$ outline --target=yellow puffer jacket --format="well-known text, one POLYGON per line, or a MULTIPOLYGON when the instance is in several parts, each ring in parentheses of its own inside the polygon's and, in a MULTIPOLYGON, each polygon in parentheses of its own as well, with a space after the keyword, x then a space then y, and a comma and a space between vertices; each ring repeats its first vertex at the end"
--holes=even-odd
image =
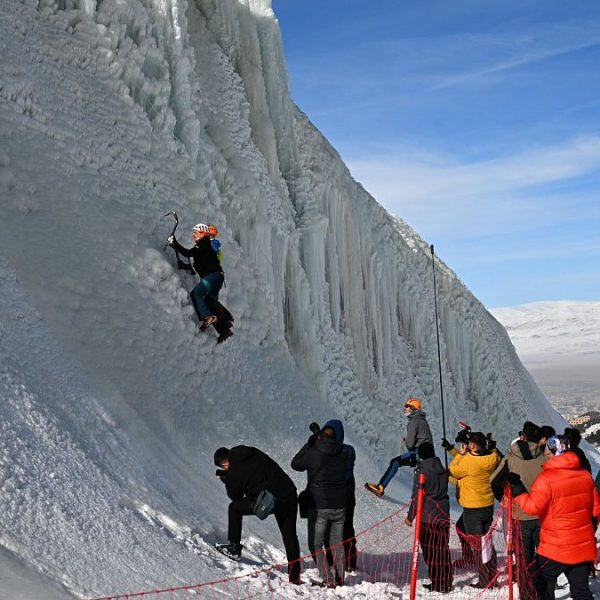
POLYGON ((500 460, 499 456, 495 451, 488 454, 473 454, 468 452, 463 455, 457 454, 449 466, 449 475, 457 480, 458 490, 458 499, 461 506, 465 508, 483 508, 494 504, 494 498, 489 481, 500 460))

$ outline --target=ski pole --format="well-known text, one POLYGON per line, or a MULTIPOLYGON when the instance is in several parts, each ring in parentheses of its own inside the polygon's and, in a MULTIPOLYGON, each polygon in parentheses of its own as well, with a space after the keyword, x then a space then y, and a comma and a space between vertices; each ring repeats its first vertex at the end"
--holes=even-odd
MULTIPOLYGON (((432 259, 433 282, 434 300, 434 305, 436 325, 437 355, 438 354, 439 379, 442 419, 443 437, 446 438, 445 407, 444 403, 443 386, 441 360, 440 342, 439 331, 439 320, 437 300, 436 274, 435 269, 435 261, 434 246, 432 243, 430 247, 432 259)), ((444 453, 446 470, 448 467, 447 453, 444 453)))

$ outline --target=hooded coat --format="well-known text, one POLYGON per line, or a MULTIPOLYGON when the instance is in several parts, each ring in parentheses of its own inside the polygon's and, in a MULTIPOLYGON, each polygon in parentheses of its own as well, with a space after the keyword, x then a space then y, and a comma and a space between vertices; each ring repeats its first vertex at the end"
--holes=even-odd
POLYGON ((318 437, 311 446, 311 440, 301 448, 292 460, 291 465, 295 471, 307 471, 308 489, 311 494, 317 509, 329 509, 344 508, 346 504, 346 451, 337 443, 336 439, 324 437, 318 437))
POLYGON ((417 410, 408 415, 408 421, 406 435, 404 440, 407 448, 410 451, 416 450, 423 442, 428 442, 433 444, 433 439, 430 428, 426 419, 426 413, 420 410, 417 410))
POLYGON ((438 457, 434 456, 421 461, 415 470, 413 484, 412 498, 408 514, 408 519, 412 521, 416 515, 416 496, 418 488, 418 483, 420 474, 425 474, 425 499, 423 509, 422 521, 426 523, 442 523, 449 522, 448 473, 438 457))
POLYGON ((575 564, 594 561, 596 556, 595 527, 591 518, 600 516, 600 497, 590 474, 580 466, 580 461, 574 452, 568 452, 550 459, 542 466, 542 471, 535 480, 529 493, 518 496, 515 501, 526 513, 538 515, 541 527, 540 534, 540 543, 537 550, 538 554, 563 564, 575 564))
POLYGON ((278 499, 282 500, 296 495, 296 488, 292 480, 274 460, 257 448, 241 445, 231 448, 229 454, 229 468, 224 480, 228 497, 232 500, 255 499, 263 489, 267 489, 278 499))
MULTIPOLYGON (((511 444, 510 452, 503 458, 495 472, 491 476, 490 483, 495 496, 500 501, 504 493, 505 482, 507 481, 509 473, 513 473, 518 474, 526 490, 530 490, 534 481, 542 471, 542 466, 546 461, 543 448, 540 447, 538 443, 521 440, 517 440, 511 444)), ((514 518, 521 520, 528 520, 537 519, 537 515, 532 515, 524 512, 518 504, 514 503, 514 518)))
POLYGON ((346 468, 345 477, 347 482, 351 482, 353 489, 354 487, 354 470, 356 455, 354 447, 344 443, 344 430, 342 422, 337 419, 333 419, 326 422, 324 427, 330 427, 335 431, 336 441, 339 448, 345 450, 346 454, 346 468))

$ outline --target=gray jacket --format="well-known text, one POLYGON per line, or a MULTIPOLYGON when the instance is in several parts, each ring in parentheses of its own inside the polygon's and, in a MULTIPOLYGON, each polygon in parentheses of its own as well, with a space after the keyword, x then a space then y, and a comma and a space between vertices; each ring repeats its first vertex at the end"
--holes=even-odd
POLYGON ((420 410, 418 410, 409 415, 405 440, 404 439, 406 446, 409 451, 415 450, 424 442, 429 442, 433 444, 433 438, 426 417, 426 413, 420 410))

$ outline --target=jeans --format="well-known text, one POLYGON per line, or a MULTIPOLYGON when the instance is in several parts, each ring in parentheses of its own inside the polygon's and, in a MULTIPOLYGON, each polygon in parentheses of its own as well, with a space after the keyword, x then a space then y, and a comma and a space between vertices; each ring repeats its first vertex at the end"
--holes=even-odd
POLYGON ((537 583, 538 592, 541 600, 554 600, 555 597, 554 592, 557 578, 561 573, 565 573, 569 583, 570 589, 570 593, 572 600, 592 600, 594 597, 590 589, 589 584, 590 563, 586 562, 574 564, 564 564, 542 556, 538 554, 538 567, 541 575, 537 583))
POLYGON ((317 509, 314 536, 314 545, 316 553, 316 562, 322 581, 329 583, 343 584, 345 571, 344 564, 343 531, 346 508, 337 508, 335 509, 317 509), (334 579, 331 579, 330 569, 324 549, 325 534, 329 527, 329 541, 333 558, 334 574, 334 579))
POLYGON ((388 468, 382 477, 379 483, 385 488, 393 478, 400 467, 405 466, 409 466, 415 463, 417 451, 416 450, 404 453, 401 455, 392 459, 389 464, 388 468))
POLYGON ((202 321, 207 317, 215 313, 214 307, 214 303, 218 298, 218 294, 223 284, 224 280, 223 273, 217 272, 207 274, 201 279, 198 284, 194 287, 190 293, 191 300, 199 319, 202 321))
MULTIPOLYGON (((347 481, 346 511, 345 515, 343 533, 343 542, 345 562, 345 570, 349 572, 356 571, 358 559, 357 541, 355 536, 354 521, 353 523, 356 503, 354 481, 350 485, 347 481)), ((330 539, 330 532, 328 528, 325 537, 325 546, 329 548, 331 546, 330 539)), ((333 555, 330 549, 327 552, 327 561, 331 566, 333 563, 333 555)), ((314 537, 314 524, 313 526, 313 539, 314 537)), ((313 550, 310 552, 314 555, 313 550)))

